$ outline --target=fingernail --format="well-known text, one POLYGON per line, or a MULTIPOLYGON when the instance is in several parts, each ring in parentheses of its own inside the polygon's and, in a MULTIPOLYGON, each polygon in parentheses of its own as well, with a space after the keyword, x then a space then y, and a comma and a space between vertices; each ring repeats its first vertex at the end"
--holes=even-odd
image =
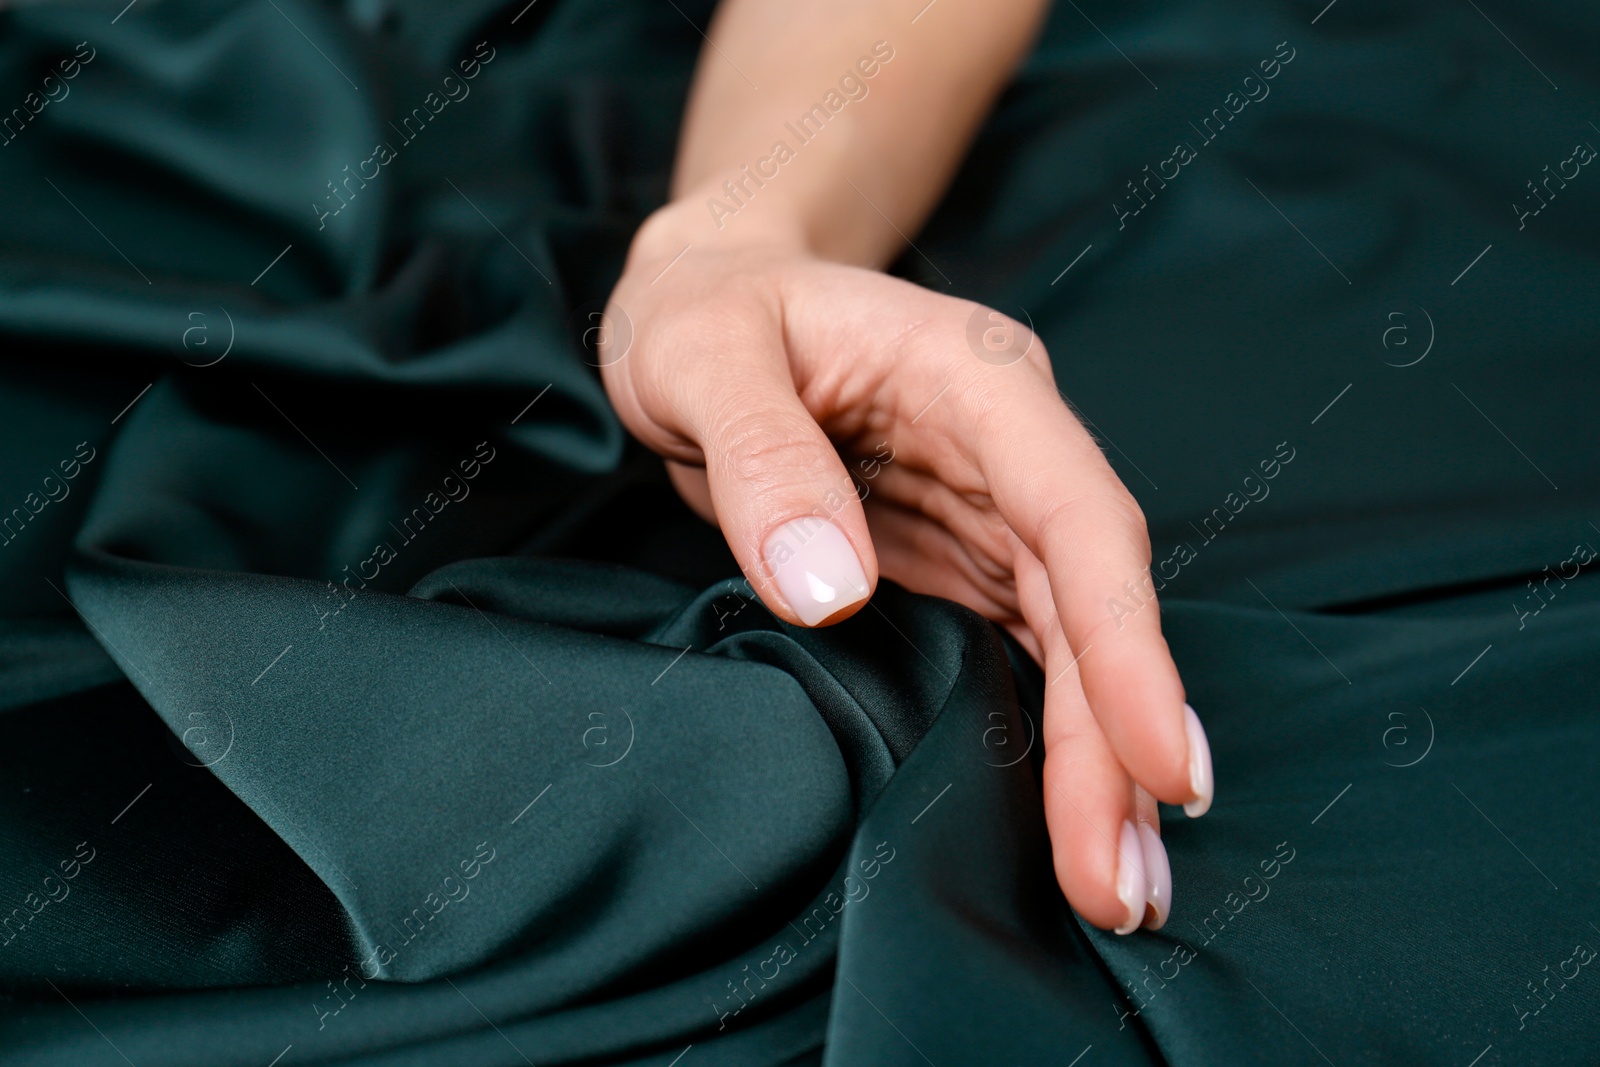
POLYGON ((1118 848, 1119 862, 1117 881, 1117 896, 1128 910, 1128 921, 1115 929, 1116 934, 1123 935, 1130 933, 1139 927, 1143 921, 1147 900, 1147 888, 1143 847, 1137 830, 1132 822, 1125 820, 1122 826, 1118 848))
POLYGON ((1149 824, 1141 823, 1138 828, 1143 847, 1142 852, 1146 872, 1147 888, 1146 901, 1154 912, 1156 917, 1148 924, 1151 930, 1160 929, 1165 923, 1170 912, 1172 885, 1169 859, 1159 835, 1149 824))
POLYGON ((1185 703, 1186 729, 1189 747, 1189 770, 1192 790, 1196 798, 1183 806, 1186 813, 1191 818, 1203 816, 1211 806, 1214 790, 1213 770, 1208 741, 1199 719, 1191 705, 1185 703))
POLYGON ((770 533, 762 554, 786 600, 805 625, 817 625, 867 597, 868 589, 866 577, 858 556, 841 530, 830 521, 807 516, 785 523, 770 533))

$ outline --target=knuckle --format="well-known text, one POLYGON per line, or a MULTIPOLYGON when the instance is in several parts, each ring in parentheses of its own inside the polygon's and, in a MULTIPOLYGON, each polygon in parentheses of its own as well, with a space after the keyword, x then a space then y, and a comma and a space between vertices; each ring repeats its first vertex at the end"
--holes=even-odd
POLYGON ((970 354, 983 364, 998 367, 1006 367, 1032 357, 1033 350, 1039 346, 1039 341, 1031 327, 1003 312, 981 304, 965 303, 959 306, 965 313, 962 329, 970 354))
POLYGON ((920 365, 946 357, 950 346, 948 342, 952 329, 960 329, 959 325, 952 326, 947 316, 928 309, 918 309, 916 313, 908 317, 904 324, 890 340, 888 347, 893 352, 895 366, 920 365))
POLYGON ((1053 365, 1050 355, 1044 342, 1035 333, 1033 343, 1026 353, 1026 357, 1031 365, 1041 373, 1043 377, 1053 385, 1055 381, 1053 365))
POLYGON ((759 486, 790 480, 798 473, 814 473, 822 468, 820 451, 817 447, 814 428, 795 415, 757 409, 744 411, 726 418, 717 436, 729 475, 743 483, 759 486))
POLYGON ((1134 545, 1139 548, 1144 559, 1147 564, 1151 555, 1147 520, 1141 507, 1131 493, 1118 482, 1108 496, 1107 507, 1115 524, 1134 545))
POLYGON ((935 364, 948 369, 972 363, 970 335, 976 331, 981 345, 984 326, 1000 331, 987 338, 992 343, 999 341, 1009 344, 1016 340, 1008 330, 1012 324, 1010 319, 973 302, 929 294, 918 304, 897 336, 895 347, 899 356, 905 360, 925 365, 935 364), (991 314, 997 317, 998 327, 986 317, 991 314))
POLYGON ((1132 546, 1147 565, 1151 557, 1150 541, 1144 515, 1137 502, 1118 482, 1103 492, 1059 497, 1046 504, 1039 520, 1039 538, 1048 551, 1057 552, 1066 557, 1076 556, 1087 539, 1120 538, 1132 546))

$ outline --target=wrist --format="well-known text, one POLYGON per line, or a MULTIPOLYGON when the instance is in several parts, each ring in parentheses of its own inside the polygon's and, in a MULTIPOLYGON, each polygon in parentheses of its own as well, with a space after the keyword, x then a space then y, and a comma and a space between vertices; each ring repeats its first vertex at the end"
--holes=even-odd
POLYGON ((726 250, 754 248, 782 251, 806 257, 818 254, 799 212, 775 197, 763 203, 749 202, 737 213, 727 211, 728 198, 723 190, 707 184, 678 192, 673 199, 651 214, 638 229, 630 246, 629 265, 676 257, 687 246, 720 248, 726 250))

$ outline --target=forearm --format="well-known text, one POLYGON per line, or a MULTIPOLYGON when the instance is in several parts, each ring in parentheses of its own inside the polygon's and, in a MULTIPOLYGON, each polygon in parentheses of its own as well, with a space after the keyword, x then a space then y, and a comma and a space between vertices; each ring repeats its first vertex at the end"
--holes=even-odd
POLYGON ((672 239, 715 241, 774 238, 799 244, 823 258, 872 267, 883 267, 926 219, 947 186, 978 126, 1030 44, 1046 9, 1046 0, 940 0, 925 9, 926 0, 827 0, 802 6, 762 0, 725 0, 713 21, 689 98, 673 181, 672 239))

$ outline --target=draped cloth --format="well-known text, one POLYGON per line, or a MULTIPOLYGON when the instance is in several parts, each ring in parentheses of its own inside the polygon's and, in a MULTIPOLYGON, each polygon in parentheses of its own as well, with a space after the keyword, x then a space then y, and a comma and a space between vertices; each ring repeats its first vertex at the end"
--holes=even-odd
MULTIPOLYGON (((147 1, 128 6, 20 5, 0 17, 0 185, 0 441, 0 1065, 833 1064, 1592 1063, 1600 1014, 1600 852, 1586 807, 1600 744, 1595 335, 1600 179, 1577 146, 1600 144, 1593 6, 1222 2, 1061 5, 900 274, 1029 320, 1049 345, 1061 385, 1149 516, 1164 629, 1214 752, 1218 801, 1202 821, 1162 812, 1177 893, 1168 926, 1121 939, 1079 923, 1056 888, 1041 811, 1040 673, 1010 640, 967 609, 883 583, 868 610, 821 632, 781 624, 752 597, 717 532, 690 515, 608 409, 589 342, 633 228, 662 198, 707 4, 147 1)), ((897 50, 914 50, 937 7, 880 33, 897 50)))

